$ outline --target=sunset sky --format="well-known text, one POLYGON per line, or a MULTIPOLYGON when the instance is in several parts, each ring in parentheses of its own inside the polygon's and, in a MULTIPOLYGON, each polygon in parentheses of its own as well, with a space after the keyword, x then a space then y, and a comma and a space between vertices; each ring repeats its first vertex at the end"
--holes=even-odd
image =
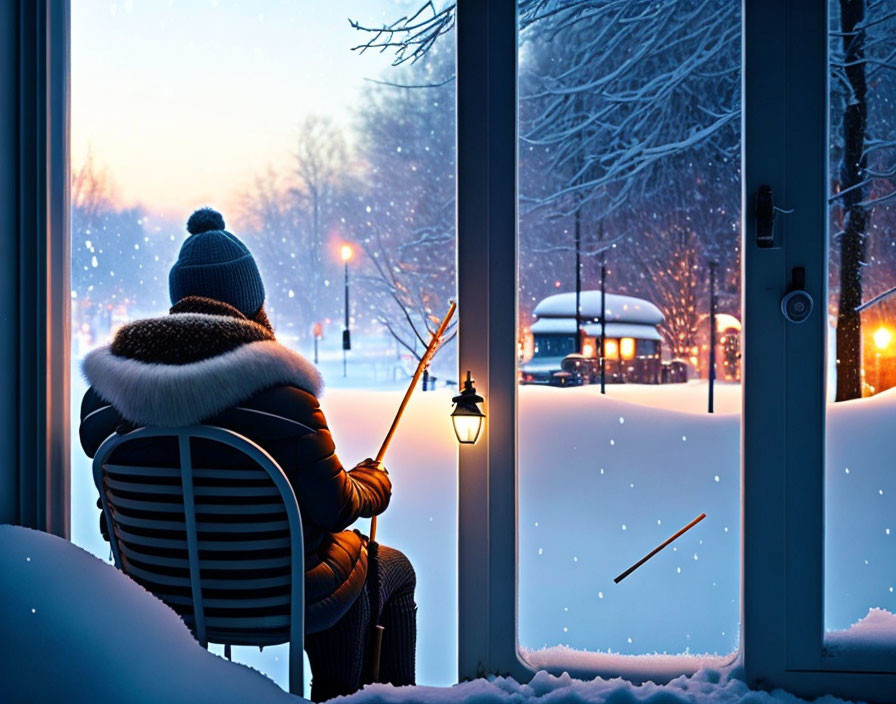
POLYGON ((289 161, 300 120, 310 113, 326 115, 346 126, 351 123, 351 111, 365 78, 379 77, 393 56, 369 52, 363 55, 349 50, 366 36, 350 27, 348 17, 379 26, 419 7, 418 0, 135 0, 126 2, 72 0, 72 163, 77 169, 90 149, 98 166, 109 171, 120 204, 143 204, 152 215, 182 220, 198 205, 211 204, 221 209, 229 219, 238 221, 240 196, 268 166, 281 167, 289 161))

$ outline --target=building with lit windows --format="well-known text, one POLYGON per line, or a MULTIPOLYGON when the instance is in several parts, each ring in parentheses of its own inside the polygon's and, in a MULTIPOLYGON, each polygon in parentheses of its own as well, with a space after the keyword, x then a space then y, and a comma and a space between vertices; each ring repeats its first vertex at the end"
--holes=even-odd
POLYGON ((567 292, 550 296, 541 301, 534 310, 536 320, 530 328, 532 356, 520 366, 521 383, 563 385, 563 361, 568 355, 579 354, 587 360, 594 360, 583 379, 584 383, 597 382, 599 378, 601 335, 604 334, 604 373, 607 382, 659 383, 663 380, 662 339, 658 327, 665 319, 659 308, 647 300, 629 296, 607 293, 604 309, 606 329, 602 330, 602 313, 601 292, 597 290, 581 291, 578 321, 579 334, 577 336, 576 294, 567 292))

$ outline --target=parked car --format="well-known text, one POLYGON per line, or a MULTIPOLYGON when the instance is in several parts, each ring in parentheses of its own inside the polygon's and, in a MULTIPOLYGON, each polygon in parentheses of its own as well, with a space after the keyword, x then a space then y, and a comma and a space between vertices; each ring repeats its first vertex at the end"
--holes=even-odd
POLYGON ((600 372, 600 363, 598 358, 594 357, 587 357, 581 354, 574 353, 564 357, 561 363, 561 370, 558 374, 564 374, 568 375, 568 382, 560 385, 580 385, 592 383, 599 380, 600 372))
POLYGON ((679 359, 675 359, 668 362, 663 362, 662 367, 662 383, 686 383, 688 379, 688 369, 689 365, 686 360, 679 359))

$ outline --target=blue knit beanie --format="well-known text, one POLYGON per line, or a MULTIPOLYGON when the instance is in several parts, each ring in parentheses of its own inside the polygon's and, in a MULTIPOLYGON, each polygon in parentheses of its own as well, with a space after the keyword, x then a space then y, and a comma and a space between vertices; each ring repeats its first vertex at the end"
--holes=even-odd
POLYGON ((173 304, 188 296, 201 296, 229 303, 249 318, 262 307, 265 296, 263 284, 255 261, 248 249, 236 236, 224 230, 225 223, 221 214, 210 208, 202 208, 193 213, 186 224, 190 235, 181 247, 179 258, 170 271, 169 280, 170 297, 173 304))

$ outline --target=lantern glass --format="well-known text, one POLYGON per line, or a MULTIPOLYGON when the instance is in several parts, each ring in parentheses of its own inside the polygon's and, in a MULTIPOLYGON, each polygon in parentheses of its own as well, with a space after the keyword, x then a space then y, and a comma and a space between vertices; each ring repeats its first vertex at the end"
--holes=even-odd
POLYGON ((455 407, 451 414, 452 422, 458 441, 463 444, 474 444, 477 440, 482 428, 482 422, 485 415, 480 409, 479 405, 484 399, 477 394, 470 371, 468 371, 460 394, 452 399, 455 407))
POLYGON ((474 444, 477 440, 481 431, 483 420, 483 416, 456 412, 452 414, 452 421, 455 433, 459 442, 463 444, 474 444))

